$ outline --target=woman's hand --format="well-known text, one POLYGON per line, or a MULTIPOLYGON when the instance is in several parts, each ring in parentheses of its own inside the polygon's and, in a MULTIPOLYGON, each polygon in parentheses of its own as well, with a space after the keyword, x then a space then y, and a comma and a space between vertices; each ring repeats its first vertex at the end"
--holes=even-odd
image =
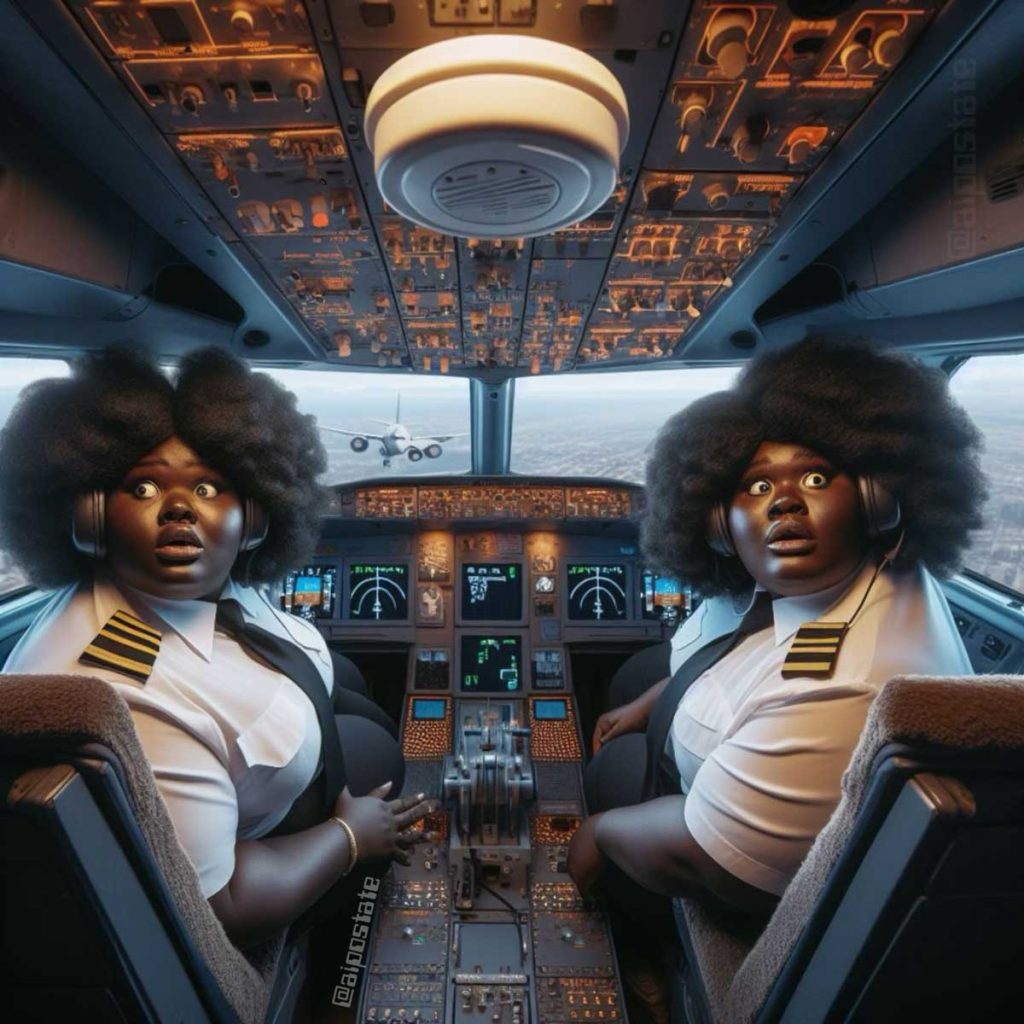
POLYGON ((383 799, 392 788, 389 781, 363 797, 353 797, 346 785, 334 804, 334 813, 348 824, 357 840, 359 862, 390 857, 407 866, 410 862, 410 848, 428 838, 422 829, 405 831, 432 810, 430 802, 426 801, 423 794, 389 800, 383 799))
POLYGON ((595 755, 603 744, 616 737, 631 732, 640 732, 645 730, 650 716, 650 706, 645 694, 633 701, 620 707, 604 713, 596 722, 592 742, 595 755))
POLYGON ((586 896, 599 877, 604 867, 605 858, 596 844, 596 826, 602 815, 598 814, 585 818, 573 836, 569 844, 567 865, 570 876, 582 895, 586 896))

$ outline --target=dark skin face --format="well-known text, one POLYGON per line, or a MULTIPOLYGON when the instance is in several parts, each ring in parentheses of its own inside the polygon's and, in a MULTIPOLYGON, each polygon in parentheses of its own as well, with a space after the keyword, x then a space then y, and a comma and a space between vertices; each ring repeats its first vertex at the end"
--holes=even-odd
POLYGON ((858 567, 867 552, 867 540, 861 518, 855 480, 822 456, 800 445, 766 441, 758 448, 740 480, 727 515, 738 557, 752 577, 774 596, 799 596, 822 590, 842 581, 858 567))
POLYGON ((217 600, 239 552, 243 528, 243 512, 241 500, 224 476, 202 461, 199 455, 174 435, 141 458, 109 496, 106 504, 108 563, 116 578, 141 591, 161 598, 217 600))

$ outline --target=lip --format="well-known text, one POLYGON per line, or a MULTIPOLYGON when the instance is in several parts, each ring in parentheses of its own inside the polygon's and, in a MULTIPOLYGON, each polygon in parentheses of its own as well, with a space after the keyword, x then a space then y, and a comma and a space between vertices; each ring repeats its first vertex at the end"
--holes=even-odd
POLYGON ((155 553, 158 560, 166 564, 186 564, 196 561, 201 555, 203 551, 203 543, 192 528, 177 526, 170 526, 162 528, 158 535, 155 553))
POLYGON ((772 523, 766 535, 766 545, 775 555, 790 556, 804 555, 813 551, 817 543, 808 525, 798 518, 790 516, 772 523))

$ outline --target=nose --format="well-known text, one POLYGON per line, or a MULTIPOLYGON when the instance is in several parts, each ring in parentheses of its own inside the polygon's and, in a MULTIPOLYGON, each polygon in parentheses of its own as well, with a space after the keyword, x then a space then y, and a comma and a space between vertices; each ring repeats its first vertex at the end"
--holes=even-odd
POLYGON ((794 492, 787 490, 780 489, 776 497, 769 507, 768 514, 771 519, 786 514, 801 514, 807 511, 806 506, 799 496, 794 492))
POLYGON ((179 495, 169 494, 161 509, 159 519, 160 523, 171 522, 185 522, 196 523, 196 514, 188 501, 179 495))

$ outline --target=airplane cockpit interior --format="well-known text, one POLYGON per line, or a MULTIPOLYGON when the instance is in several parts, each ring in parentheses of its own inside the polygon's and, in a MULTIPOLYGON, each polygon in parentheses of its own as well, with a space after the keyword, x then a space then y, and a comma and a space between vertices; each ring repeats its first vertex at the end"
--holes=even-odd
MULTIPOLYGON (((282 618, 344 658, 397 732, 408 794, 426 796, 425 839, 392 866, 328 950, 283 940, 269 960, 245 959, 221 932, 173 840, 165 850, 138 823, 153 776, 101 758, 95 738, 71 755, 17 741, 0 677, 0 932, 0 1016, 7 1020, 393 1024, 628 1024, 1020 1019, 1024 989, 1015 957, 1024 920, 1024 95, 1024 4, 1000 0, 0 0, 0 427, 35 380, 67 376, 76 358, 117 344, 143 351, 168 373, 192 350, 218 347, 289 388, 324 448, 327 497, 314 550, 261 591, 282 618), (706 599, 699 583, 667 573, 641 545, 646 466, 662 423, 696 399, 733 386, 746 365, 810 337, 908 354, 940 373, 983 437, 988 502, 959 567, 938 582, 970 667, 950 682, 993 693, 968 752, 935 761, 936 735, 884 723, 898 701, 872 710, 889 740, 867 777, 876 796, 854 806, 849 774, 831 869, 782 897, 768 925, 676 902, 667 1002, 643 994, 654 942, 570 876, 570 843, 589 813, 584 778, 611 689, 635 675, 649 685, 668 676, 673 643, 706 599), (313 992, 314 957, 330 960, 333 983, 313 992)), ((0 550, 0 666, 54 594, 0 550)), ((147 655, 144 622, 120 654, 147 655)))

